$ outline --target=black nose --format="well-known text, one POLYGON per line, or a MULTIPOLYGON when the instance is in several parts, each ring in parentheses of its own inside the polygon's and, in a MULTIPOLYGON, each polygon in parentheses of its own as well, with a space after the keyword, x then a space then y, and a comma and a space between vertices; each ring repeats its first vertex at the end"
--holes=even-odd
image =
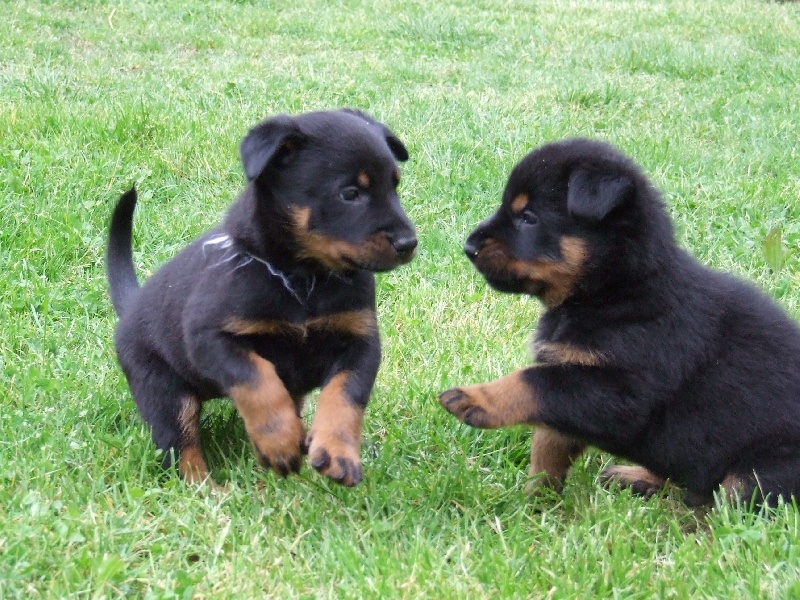
POLYGON ((463 249, 468 258, 471 260, 475 259, 480 251, 482 246, 482 241, 474 238, 472 235, 466 241, 464 245, 463 249))
POLYGON ((397 252, 400 254, 408 254, 412 252, 417 246, 418 242, 416 237, 403 237, 392 241, 392 244, 397 252))

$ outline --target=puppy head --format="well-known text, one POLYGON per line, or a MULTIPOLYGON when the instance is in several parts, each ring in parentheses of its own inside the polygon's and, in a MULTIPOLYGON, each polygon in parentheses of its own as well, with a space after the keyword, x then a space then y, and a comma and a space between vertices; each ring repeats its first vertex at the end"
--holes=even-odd
POLYGON ((635 164, 608 144, 584 139, 571 139, 546 145, 530 153, 514 167, 507 183, 500 208, 472 232, 465 244, 465 253, 493 287, 504 292, 525 293, 539 297, 547 306, 552 307, 579 293, 594 293, 600 287, 612 285, 622 277, 628 279, 645 270, 652 254, 647 238, 671 240, 671 229, 655 192, 635 164))
POLYGON ((266 227, 278 222, 295 259, 312 262, 334 271, 362 270, 385 271, 412 260, 417 243, 415 229, 401 207, 397 193, 401 173, 396 162, 408 160, 408 153, 404 145, 386 126, 363 113, 351 109, 332 112, 312 112, 293 117, 279 115, 254 127, 243 140, 240 149, 244 168, 266 227))

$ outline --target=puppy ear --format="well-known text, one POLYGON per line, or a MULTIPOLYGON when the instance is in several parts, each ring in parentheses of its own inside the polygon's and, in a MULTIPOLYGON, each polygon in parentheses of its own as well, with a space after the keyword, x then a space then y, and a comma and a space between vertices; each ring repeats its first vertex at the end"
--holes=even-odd
POLYGON ((570 214, 599 222, 627 199, 634 190, 634 184, 631 178, 624 174, 592 171, 582 168, 576 168, 570 176, 568 185, 567 202, 567 207, 570 214))
POLYGON ((381 131, 385 138, 388 146, 397 160, 403 162, 408 160, 409 156, 407 149, 401 140, 384 124, 378 121, 367 114, 361 111, 354 109, 345 108, 341 111, 359 117, 371 125, 378 127, 381 131))
POLYGON ((296 151, 305 138, 292 118, 286 115, 279 115, 254 126, 243 139, 240 145, 240 153, 245 173, 249 182, 257 178, 271 164, 285 164, 296 151))

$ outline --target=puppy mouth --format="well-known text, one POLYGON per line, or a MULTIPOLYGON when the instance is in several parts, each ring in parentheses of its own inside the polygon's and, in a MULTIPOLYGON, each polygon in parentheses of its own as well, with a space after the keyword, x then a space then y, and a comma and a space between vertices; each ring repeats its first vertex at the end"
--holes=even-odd
POLYGON ((415 249, 403 250, 397 250, 383 234, 374 234, 359 243, 354 244, 331 238, 326 238, 325 244, 316 244, 303 248, 299 254, 301 258, 312 259, 334 271, 344 271, 363 270, 377 273, 389 271, 411 261, 416 253, 415 249))
POLYGON ((385 229, 374 231, 355 241, 347 241, 335 235, 309 229, 310 208, 295 208, 290 217, 294 222, 292 229, 296 244, 296 258, 313 261, 332 271, 344 271, 363 270, 373 272, 383 272, 391 270, 412 260, 416 253, 417 240, 415 236, 401 230, 385 229))
POLYGON ((503 275, 501 276, 491 273, 487 273, 480 271, 489 285, 495 290, 506 293, 519 294, 524 293, 536 296, 543 292, 545 287, 544 282, 529 280, 523 280, 503 275))
POLYGON ((409 262, 413 259, 416 254, 416 250, 406 251, 399 251, 392 249, 375 253, 363 253, 359 252, 354 254, 341 256, 342 262, 351 269, 366 270, 372 272, 386 272, 409 262))
POLYGON ((491 287, 501 292, 532 295, 541 299, 548 305, 553 306, 559 304, 570 294, 576 279, 579 275, 582 258, 574 264, 568 264, 563 261, 547 258, 525 261, 515 258, 502 244, 492 241, 473 254, 468 254, 475 267, 484 277, 491 287))

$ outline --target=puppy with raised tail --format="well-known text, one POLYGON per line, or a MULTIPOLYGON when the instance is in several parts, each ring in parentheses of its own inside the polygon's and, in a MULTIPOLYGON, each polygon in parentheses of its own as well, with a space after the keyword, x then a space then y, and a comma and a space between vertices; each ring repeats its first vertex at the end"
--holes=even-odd
POLYGON ((492 287, 504 292, 529 294, 540 298, 546 309, 538 324, 533 347, 535 364, 491 382, 453 388, 439 395, 443 408, 473 427, 494 428, 520 424, 534 424, 530 472, 534 486, 548 483, 560 489, 572 463, 591 444, 636 464, 609 468, 602 477, 629 485, 642 494, 653 494, 668 479, 688 489, 687 503, 706 503, 716 490, 768 503, 800 494, 800 327, 771 299, 748 283, 705 267, 676 245, 671 224, 656 190, 635 163, 608 144, 581 138, 548 144, 530 153, 514 168, 507 183, 500 208, 468 237, 463 250, 492 287))
POLYGON ((260 464, 282 475, 298 471, 306 450, 312 467, 343 485, 355 485, 363 477, 359 450, 363 416, 380 363, 380 346, 375 311, 375 274, 411 261, 417 244, 415 229, 401 207, 396 190, 401 176, 396 162, 409 158, 404 144, 383 124, 358 111, 342 110, 273 117, 255 126, 243 140, 239 149, 248 183, 221 225, 198 238, 139 287, 131 255, 132 218, 137 196, 134 189, 121 196, 112 216, 106 265, 113 305, 120 318, 115 337, 117 355, 142 418, 150 425, 155 445, 165 452, 165 466, 176 460, 180 474, 190 482, 204 482, 210 475, 199 444, 200 415, 204 400, 228 396, 241 416, 260 464), (308 434, 301 419, 304 396, 314 388, 321 388, 316 412, 308 434))

